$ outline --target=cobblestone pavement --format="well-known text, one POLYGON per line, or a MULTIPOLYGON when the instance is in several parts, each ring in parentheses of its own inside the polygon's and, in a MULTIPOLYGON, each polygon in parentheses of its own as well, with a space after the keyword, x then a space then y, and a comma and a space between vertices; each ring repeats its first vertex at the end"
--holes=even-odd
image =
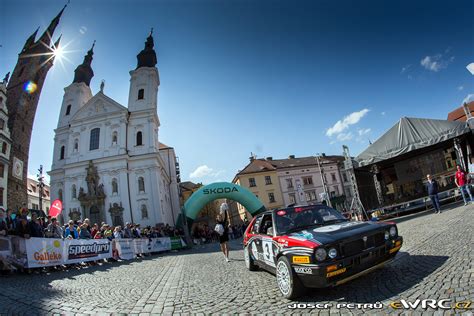
POLYGON ((202 248, 156 256, 136 261, 109 263, 77 270, 28 275, 16 275, 0 278, 0 314, 26 315, 73 314, 156 314, 222 313, 233 314, 284 314, 289 313, 304 314, 308 313, 325 315, 334 314, 397 314, 412 315, 429 314, 442 315, 463 314, 472 315, 471 311, 420 309, 409 311, 395 310, 387 306, 390 302, 402 299, 410 300, 423 299, 450 299, 456 302, 469 300, 474 301, 474 235, 472 231, 474 224, 474 206, 451 208, 440 214, 429 214, 399 223, 399 233, 404 237, 405 244, 394 262, 377 271, 335 288, 318 290, 308 290, 307 296, 300 299, 299 303, 329 303, 333 308, 311 310, 289 309, 288 305, 294 303, 281 298, 273 275, 264 271, 250 272, 246 270, 240 243, 236 241, 232 242, 231 263, 226 263, 217 245, 208 245, 202 248), (378 301, 385 305, 384 310, 336 309, 336 303, 374 303, 378 301))

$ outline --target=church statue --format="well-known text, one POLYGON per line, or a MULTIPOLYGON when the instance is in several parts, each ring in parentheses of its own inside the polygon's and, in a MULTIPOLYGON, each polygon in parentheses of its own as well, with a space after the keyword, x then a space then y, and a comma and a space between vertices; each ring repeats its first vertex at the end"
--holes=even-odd
POLYGON ((82 198, 86 196, 85 192, 84 191, 83 187, 80 187, 79 194, 79 198, 82 198))
POLYGON ((8 72, 5 76, 3 80, 3 83, 7 84, 9 80, 10 74, 10 72, 8 72))
POLYGON ((104 196, 105 194, 104 189, 104 185, 102 184, 101 183, 98 187, 97 191, 97 195, 100 196, 104 196))

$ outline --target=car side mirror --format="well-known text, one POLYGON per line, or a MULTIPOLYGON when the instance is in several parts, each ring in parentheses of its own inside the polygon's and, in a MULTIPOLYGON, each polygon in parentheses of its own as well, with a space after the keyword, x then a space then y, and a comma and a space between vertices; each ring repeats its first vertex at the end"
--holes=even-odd
POLYGON ((273 227, 269 227, 267 230, 267 235, 273 236, 273 227))

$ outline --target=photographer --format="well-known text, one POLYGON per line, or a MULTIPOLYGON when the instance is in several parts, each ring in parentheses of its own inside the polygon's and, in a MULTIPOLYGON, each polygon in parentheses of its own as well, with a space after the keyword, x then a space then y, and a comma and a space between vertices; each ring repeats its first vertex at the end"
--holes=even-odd
POLYGON ((61 227, 60 227, 58 223, 57 218, 53 217, 52 219, 51 217, 51 221, 46 230, 46 237, 51 238, 63 238, 63 231, 61 227))

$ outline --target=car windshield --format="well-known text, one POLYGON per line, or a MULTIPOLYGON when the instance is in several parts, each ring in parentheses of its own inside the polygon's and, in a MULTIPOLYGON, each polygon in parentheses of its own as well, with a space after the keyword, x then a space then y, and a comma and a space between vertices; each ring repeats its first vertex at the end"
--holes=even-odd
POLYGON ((340 212, 325 205, 312 205, 314 206, 309 206, 289 208, 276 211, 275 221, 278 234, 285 234, 311 227, 328 225, 340 222, 348 221, 340 212))

